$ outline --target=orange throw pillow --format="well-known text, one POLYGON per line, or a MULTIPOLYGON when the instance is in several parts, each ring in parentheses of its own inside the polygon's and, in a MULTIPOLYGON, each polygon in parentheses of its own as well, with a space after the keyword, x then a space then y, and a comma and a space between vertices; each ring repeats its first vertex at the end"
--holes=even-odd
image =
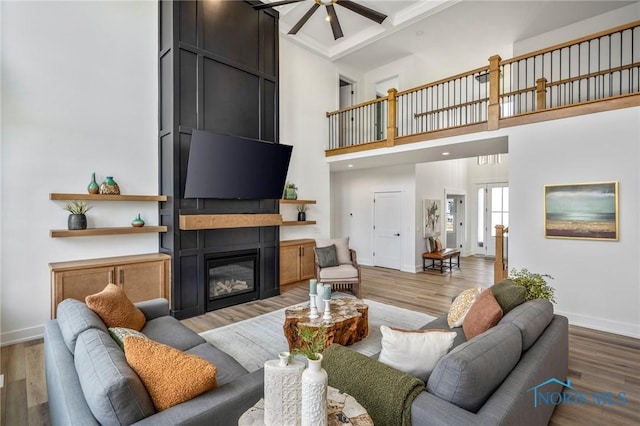
POLYGON ((146 388, 157 411, 161 411, 191 399, 217 386, 216 378, 217 370, 215 366, 199 356, 188 354, 176 349, 149 339, 131 335, 126 337, 124 341, 124 348, 126 360, 142 381, 146 388))
POLYGON ((482 291, 475 301, 472 305, 464 319, 462 324, 464 333, 468 340, 486 331, 497 324, 503 316, 503 312, 492 291, 482 291))
POLYGON ((114 284, 108 284, 103 291, 86 297, 85 300, 86 305, 95 312, 103 321, 108 328, 117 327, 123 327, 139 331, 144 327, 146 320, 144 313, 133 305, 122 288, 114 284))

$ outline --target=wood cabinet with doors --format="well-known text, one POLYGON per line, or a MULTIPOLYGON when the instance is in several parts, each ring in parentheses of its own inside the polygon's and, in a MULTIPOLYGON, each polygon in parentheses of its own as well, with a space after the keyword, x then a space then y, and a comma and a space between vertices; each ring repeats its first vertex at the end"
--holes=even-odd
POLYGON ((295 240, 280 241, 280 285, 298 282, 314 277, 314 253, 315 241, 312 239, 299 239, 295 240))
POLYGON ((84 302, 86 296, 102 291, 108 283, 113 283, 123 288, 129 299, 134 303, 155 298, 163 298, 170 299, 171 283, 171 256, 160 253, 146 254, 53 263, 49 264, 51 272, 51 317, 55 319, 57 306, 61 301, 67 298, 73 298, 84 302))

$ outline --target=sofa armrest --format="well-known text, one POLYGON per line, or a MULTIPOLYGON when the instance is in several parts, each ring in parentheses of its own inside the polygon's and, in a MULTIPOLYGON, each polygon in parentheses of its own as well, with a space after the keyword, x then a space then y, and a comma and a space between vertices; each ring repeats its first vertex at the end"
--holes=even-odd
POLYGON ((134 305, 143 312, 145 316, 147 321, 156 318, 169 315, 170 314, 168 300, 163 298, 158 298, 135 303, 134 305))
POLYGON ((241 415, 256 403, 263 395, 264 379, 264 372, 262 368, 253 372, 249 373, 193 399, 155 414, 135 423, 136 426, 193 425, 215 425, 226 426, 232 424, 236 424, 241 415))
POLYGON ((85 399, 74 364, 74 357, 65 345, 57 320, 50 320, 45 325, 44 342, 45 371, 48 400, 49 419, 52 425, 98 425, 85 399))

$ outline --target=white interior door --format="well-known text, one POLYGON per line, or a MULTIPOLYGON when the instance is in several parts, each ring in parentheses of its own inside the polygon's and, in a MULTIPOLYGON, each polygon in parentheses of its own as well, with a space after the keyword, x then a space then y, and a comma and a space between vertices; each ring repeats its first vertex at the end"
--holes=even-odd
POLYGON ((446 220, 445 226, 446 232, 446 248, 453 248, 462 250, 465 244, 465 218, 464 220, 465 207, 464 203, 465 197, 464 195, 447 195, 446 220))
POLYGON ((479 240, 477 253, 492 257, 495 256, 495 225, 500 224, 509 227, 509 188, 507 183, 498 183, 496 184, 490 184, 479 188, 478 219, 478 227, 479 231, 478 236, 479 240), (484 203, 479 202, 483 192, 484 194, 484 203), (483 241, 479 241, 481 237, 483 241))
POLYGON ((374 254, 373 252, 374 266, 382 267, 400 270, 401 262, 401 192, 379 192, 374 194, 374 254))

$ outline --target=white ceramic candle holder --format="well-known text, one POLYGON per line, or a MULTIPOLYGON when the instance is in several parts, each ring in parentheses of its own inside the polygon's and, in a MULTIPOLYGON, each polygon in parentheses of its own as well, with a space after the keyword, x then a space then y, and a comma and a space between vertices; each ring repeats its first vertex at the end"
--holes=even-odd
POLYGON ((326 320, 331 320, 332 318, 330 310, 330 299, 323 299, 325 307, 324 312, 323 319, 326 320))
POLYGON ((316 306, 316 300, 317 294, 310 294, 310 307, 309 318, 311 319, 315 319, 319 318, 319 315, 318 310, 316 306))

